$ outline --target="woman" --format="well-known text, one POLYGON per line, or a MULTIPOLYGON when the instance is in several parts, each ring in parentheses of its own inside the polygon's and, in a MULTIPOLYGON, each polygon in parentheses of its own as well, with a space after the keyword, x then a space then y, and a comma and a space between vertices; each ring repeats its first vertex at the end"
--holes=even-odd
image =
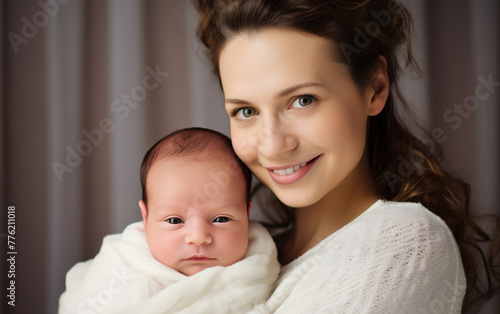
POLYGON ((269 187, 290 214, 290 229, 277 239, 280 262, 283 266, 277 286, 267 305, 269 310, 278 313, 330 312, 335 313, 459 313, 463 308, 492 295, 498 288, 498 269, 491 265, 498 254, 491 247, 486 257, 477 253, 476 239, 489 240, 488 235, 479 228, 469 213, 469 186, 445 172, 436 160, 437 152, 426 146, 410 132, 403 119, 404 101, 397 102, 399 93, 395 83, 400 69, 396 54, 402 52, 407 66, 414 65, 410 44, 411 18, 405 8, 396 1, 339 1, 309 0, 279 1, 199 0, 199 36, 207 48, 225 95, 225 107, 229 115, 234 149, 240 158, 265 185, 269 187), (488 285, 481 291, 480 268, 485 274, 488 285))

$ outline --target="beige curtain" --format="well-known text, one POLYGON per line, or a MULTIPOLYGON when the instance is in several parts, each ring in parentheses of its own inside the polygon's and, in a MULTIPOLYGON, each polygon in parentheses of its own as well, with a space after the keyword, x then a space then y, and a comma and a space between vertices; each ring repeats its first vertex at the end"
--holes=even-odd
MULTIPOLYGON (((148 1, 128 0, 5 0, 0 7, 0 26, 2 33, 1 67, 0 172, 2 176, 0 195, 2 202, 0 237, 2 252, 6 252, 8 206, 15 206, 16 296, 15 313, 56 313, 58 297, 63 290, 65 273, 74 263, 93 257, 97 252, 104 235, 121 231, 129 223, 140 219, 137 203, 140 197, 139 166, 145 151, 162 136, 176 129, 189 126, 202 126, 228 133, 229 125, 222 104, 222 93, 194 33, 196 15, 189 0, 148 1)), ((499 46, 499 27, 500 9, 497 1, 407 1, 416 22, 415 50, 424 71, 424 78, 420 80, 408 78, 403 81, 408 98, 431 129, 441 129, 446 162, 452 171, 472 183, 475 206, 483 211, 498 211, 500 182, 498 134, 500 85, 499 46)), ((497 313, 493 302, 483 313, 497 313)), ((0 309, 13 311, 3 298, 0 309)), ((2 269, 7 270, 6 255, 1 256, 2 269)), ((6 275, 1 274, 2 287, 8 288, 6 275)))

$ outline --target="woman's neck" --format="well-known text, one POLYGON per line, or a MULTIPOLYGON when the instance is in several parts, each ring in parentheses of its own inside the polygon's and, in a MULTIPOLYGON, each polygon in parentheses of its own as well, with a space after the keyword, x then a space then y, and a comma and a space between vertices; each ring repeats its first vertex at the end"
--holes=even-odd
POLYGON ((368 167, 362 161, 356 169, 338 186, 318 202, 312 205, 302 208, 295 209, 295 216, 294 227, 280 251, 280 263, 286 264, 298 257, 330 235, 344 226, 356 218, 372 205, 378 198, 376 197, 370 182, 368 167))

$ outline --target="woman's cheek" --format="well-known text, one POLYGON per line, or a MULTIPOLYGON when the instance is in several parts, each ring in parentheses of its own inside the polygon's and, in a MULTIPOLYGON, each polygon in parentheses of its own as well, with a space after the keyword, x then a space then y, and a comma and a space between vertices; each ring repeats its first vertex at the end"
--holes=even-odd
POLYGON ((246 163, 251 161, 255 158, 258 145, 258 139, 257 135, 253 134, 250 132, 245 132, 241 130, 235 130, 232 127, 231 135, 233 147, 236 153, 240 159, 246 163))

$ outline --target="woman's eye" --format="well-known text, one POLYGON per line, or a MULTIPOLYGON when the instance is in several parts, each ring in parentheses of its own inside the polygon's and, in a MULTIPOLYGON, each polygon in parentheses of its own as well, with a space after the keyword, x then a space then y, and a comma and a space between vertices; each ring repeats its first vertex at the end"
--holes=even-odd
POLYGON ((316 99, 315 97, 307 95, 303 95, 305 96, 300 96, 296 98, 292 105, 292 107, 299 108, 303 108, 308 106, 312 104, 316 99))
POLYGON ((234 114, 234 116, 238 119, 243 120, 248 119, 250 118, 256 114, 256 110, 252 108, 240 108, 242 109, 238 109, 234 114))
POLYGON ((171 218, 165 219, 167 220, 165 221, 171 224, 180 224, 184 222, 179 218, 175 217, 171 218))
POLYGON ((226 217, 218 217, 214 219, 214 222, 219 223, 224 223, 230 221, 230 218, 226 217))

